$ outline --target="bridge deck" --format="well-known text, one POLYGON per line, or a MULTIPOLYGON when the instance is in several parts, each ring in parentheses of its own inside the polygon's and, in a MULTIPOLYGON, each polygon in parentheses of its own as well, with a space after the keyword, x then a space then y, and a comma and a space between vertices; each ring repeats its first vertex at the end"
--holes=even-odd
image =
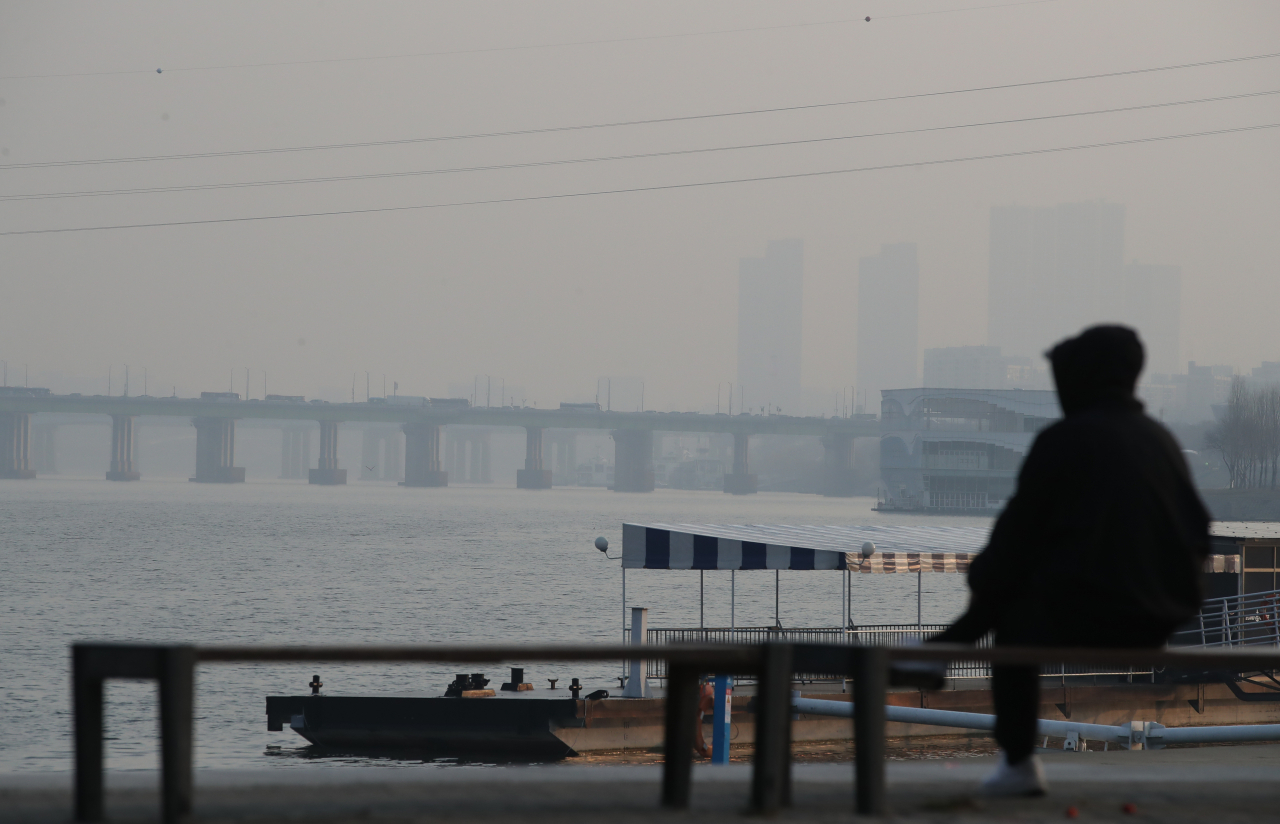
POLYGON ((42 397, 0 397, 0 413, 71 413, 113 415, 393 423, 416 423, 580 429, 609 429, 761 435, 850 435, 856 437, 880 437, 879 423, 871 415, 852 418, 827 418, 768 415, 595 411, 504 407, 455 409, 437 409, 395 404, 260 401, 219 401, 177 398, 49 395, 42 397))

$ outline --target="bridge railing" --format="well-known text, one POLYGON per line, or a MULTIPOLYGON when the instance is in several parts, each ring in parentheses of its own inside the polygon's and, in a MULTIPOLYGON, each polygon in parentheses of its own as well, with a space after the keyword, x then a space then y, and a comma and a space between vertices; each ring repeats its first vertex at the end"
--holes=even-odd
POLYGON ((104 682, 111 678, 152 679, 159 681, 162 821, 173 824, 191 814, 193 790, 194 702, 197 666, 202 663, 255 662, 400 662, 494 664, 515 661, 570 661, 665 660, 668 667, 661 802, 665 808, 688 808, 691 793, 693 741, 698 717, 699 679, 703 674, 754 675, 758 685, 750 806, 759 813, 771 813, 790 803, 791 682, 794 672, 820 672, 851 677, 853 684, 853 730, 858 752, 854 766, 856 813, 877 816, 885 812, 885 704, 891 661, 937 661, 978 660, 993 664, 1042 665, 1046 663, 1107 667, 1160 666, 1191 670, 1250 672, 1280 669, 1280 649, 1154 650, 975 647, 944 644, 898 647, 771 643, 753 645, 585 646, 331 646, 317 647, 148 645, 79 643, 72 646, 72 680, 75 756, 75 819, 83 823, 104 819, 103 751, 104 682))

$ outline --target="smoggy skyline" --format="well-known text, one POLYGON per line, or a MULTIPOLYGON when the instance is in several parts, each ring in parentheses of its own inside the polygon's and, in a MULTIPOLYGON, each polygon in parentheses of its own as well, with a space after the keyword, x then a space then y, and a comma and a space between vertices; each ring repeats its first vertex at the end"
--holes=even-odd
POLYGON ((1280 91, 1280 57, 975 92, 961 90, 1253 57, 1273 52, 1280 8, 1262 1, 1070 0, 998 3, 870 0, 792 5, 756 3, 355 4, 231 3, 202 7, 130 2, 108 5, 4 4, 0 23, 0 359, 61 391, 104 391, 109 364, 138 391, 143 367, 153 394, 223 390, 250 367, 255 397, 264 372, 271 392, 346 397, 354 374, 400 383, 400 394, 439 395, 481 373, 520 386, 541 405, 592 397, 598 375, 642 376, 649 408, 706 408, 736 372, 738 261, 763 254, 770 240, 804 241, 802 386, 822 390, 857 384, 857 262, 891 243, 916 243, 919 261, 919 348, 987 343, 988 236, 991 207, 1104 201, 1125 207, 1125 260, 1182 267, 1181 359, 1248 367, 1280 358, 1271 309, 1280 298, 1278 130, 1280 91), (39 164, 210 153, 222 156, 70 165, 39 164), (160 223, 187 225, 21 234, 49 230, 160 223), (197 189, 90 196, 86 192, 203 186, 197 189), (665 122, 566 130, 640 120, 665 122), (336 144, 379 144, 267 153, 336 144))

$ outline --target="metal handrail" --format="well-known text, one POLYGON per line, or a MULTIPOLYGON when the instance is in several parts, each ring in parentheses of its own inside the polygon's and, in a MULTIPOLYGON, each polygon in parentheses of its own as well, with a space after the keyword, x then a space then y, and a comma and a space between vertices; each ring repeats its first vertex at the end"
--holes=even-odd
MULTIPOLYGON (((833 627, 811 627, 781 628, 776 627, 648 628, 647 641, 650 645, 696 643, 724 643, 745 644, 765 642, 810 643, 897 647, 923 641, 948 628, 948 624, 885 624, 881 625, 853 625, 847 628, 833 627)), ((1151 668, 1143 669, 1051 664, 1043 667, 1040 674, 1044 678, 1075 678, 1101 676, 1152 676, 1151 668)), ((983 679, 991 677, 990 665, 980 661, 964 660, 950 663, 945 674, 948 679, 983 679)), ((666 677, 666 667, 663 659, 649 659, 646 669, 646 678, 661 679, 666 677)), ((804 681, 822 681, 825 677, 817 673, 797 673, 798 679, 804 681)), ((992 642, 988 636, 977 643, 977 648, 988 648, 992 642)))
POLYGON ((1170 641, 1171 646, 1226 647, 1255 646, 1280 646, 1280 589, 1242 595, 1206 599, 1196 619, 1197 627, 1174 633, 1170 641))
POLYGON ((606 661, 631 658, 667 660, 669 667, 665 714, 662 804, 669 808, 688 808, 691 793, 692 751, 699 698, 698 678, 703 674, 755 674, 758 684, 751 803, 755 811, 775 812, 790 796, 791 681, 796 669, 819 669, 853 678, 854 734, 857 742, 855 810, 860 814, 883 815, 885 804, 885 704, 890 662, 979 660, 995 664, 1041 665, 1045 663, 1122 667, 1141 665, 1248 672, 1280 668, 1280 651, 1240 650, 1167 650, 976 647, 939 643, 905 647, 788 644, 627 646, 347 646, 287 647, 158 645, 77 643, 72 646, 72 686, 75 748, 75 820, 92 823, 103 819, 104 682, 112 678, 159 680, 163 822, 176 824, 192 810, 195 674, 197 664, 235 662, 366 662, 497 663, 515 661, 606 661))

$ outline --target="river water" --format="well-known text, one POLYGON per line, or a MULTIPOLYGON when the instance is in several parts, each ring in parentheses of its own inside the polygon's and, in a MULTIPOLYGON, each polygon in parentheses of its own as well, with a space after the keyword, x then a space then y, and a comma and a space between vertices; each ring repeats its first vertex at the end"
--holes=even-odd
MULTIPOLYGON (((605 535, 618 555, 623 521, 726 523, 987 525, 985 519, 876 514, 870 498, 836 499, 783 493, 738 497, 716 492, 661 490, 646 495, 582 488, 529 491, 495 487, 408 489, 374 481, 326 488, 286 481, 217 486, 162 480, 125 483, 54 478, 0 484, 0 773, 71 770, 68 645, 75 640, 256 644, 618 641, 622 624, 619 566, 591 547, 596 535, 605 535)), ((263 696, 305 693, 310 676, 319 671, 328 694, 372 694, 415 690, 439 696, 453 676, 449 669, 419 665, 205 665, 197 673, 197 767, 201 768, 283 768, 308 763, 305 742, 292 731, 267 731, 263 696)), ((107 688, 107 765, 112 770, 155 769, 157 762, 154 684, 112 681, 107 688)), ((636 570, 627 575, 628 603, 650 608, 650 626, 698 626, 698 572, 636 570)), ((787 626, 835 626, 840 620, 840 573, 781 572, 781 622, 787 626)), ((853 619, 861 624, 916 621, 916 575, 854 575, 853 619)), ((736 624, 771 625, 774 619, 774 574, 763 570, 736 574, 736 624)), ((962 610, 965 598, 963 575, 924 575, 924 622, 946 621, 962 610)), ((618 665, 537 664, 526 668, 526 679, 542 688, 548 678, 581 677, 589 687, 617 688, 618 665)), ((729 626, 729 572, 705 574, 707 626, 729 626)), ((369 760, 345 758, 332 763, 369 767, 369 760)), ((498 683, 506 671, 488 673, 498 683)))

